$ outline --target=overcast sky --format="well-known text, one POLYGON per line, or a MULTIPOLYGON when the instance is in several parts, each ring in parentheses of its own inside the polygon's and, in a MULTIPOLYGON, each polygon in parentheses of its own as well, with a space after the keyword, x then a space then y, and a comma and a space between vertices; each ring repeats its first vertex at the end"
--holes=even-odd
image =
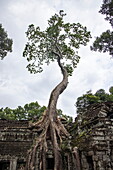
POLYGON ((52 64, 48 67, 49 66, 45 67, 43 73, 39 74, 32 75, 26 70, 27 63, 26 59, 22 57, 23 50, 27 41, 25 33, 27 30, 29 24, 34 24, 35 26, 39 26, 43 31, 47 25, 47 20, 53 15, 63 9, 67 14, 65 17, 65 21, 72 23, 80 22, 84 26, 86 26, 89 31, 91 31, 92 38, 90 42, 87 47, 81 47, 79 53, 81 57, 80 62, 74 72, 73 76, 69 78, 69 84, 67 88, 64 92, 60 97, 58 103, 58 108, 62 109, 63 113, 75 117, 76 115, 76 110, 75 106, 76 99, 90 89, 94 92, 99 89, 103 88, 108 92, 110 86, 113 86, 113 61, 107 53, 106 54, 95 52, 90 51, 90 47, 95 37, 100 35, 104 31, 110 28, 110 24, 104 20, 104 16, 98 12, 102 3, 102 0, 0 0, 0 22, 8 33, 9 37, 13 39, 13 52, 8 54, 6 58, 0 62, 0 107, 6 107, 15 108, 18 106, 23 106, 27 103, 38 101, 41 106, 43 105, 47 106, 51 90, 61 81, 62 77, 61 73, 56 63, 52 64))

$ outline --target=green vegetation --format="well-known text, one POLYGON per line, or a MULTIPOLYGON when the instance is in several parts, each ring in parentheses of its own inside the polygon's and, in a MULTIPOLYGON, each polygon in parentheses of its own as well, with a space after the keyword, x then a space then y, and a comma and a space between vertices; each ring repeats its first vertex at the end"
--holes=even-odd
MULTIPOLYGON (((102 52, 109 52, 109 53, 113 58, 113 31, 107 30, 108 31, 104 32, 98 37, 96 39, 91 47, 91 50, 102 52)), ((113 1, 111 0, 103 0, 103 5, 102 3, 101 10, 99 12, 102 14, 106 15, 105 19, 111 24, 111 25, 113 29, 113 1)))
POLYGON ((11 109, 7 107, 3 109, 2 107, 0 110, 0 119, 15 120, 31 120, 35 121, 39 119, 42 115, 44 111, 47 108, 44 106, 41 107, 38 103, 39 102, 32 102, 28 104, 26 104, 22 107, 23 106, 19 106, 15 109, 11 109))
POLYGON ((0 59, 4 59, 4 58, 7 54, 7 52, 12 52, 12 43, 13 43, 12 39, 8 38, 7 32, 6 32, 2 26, 2 24, 0 24, 0 59))
POLYGON ((80 57, 78 55, 78 50, 80 47, 80 45, 86 45, 89 40, 91 37, 90 32, 88 32, 86 27, 83 27, 80 23, 74 24, 76 23, 69 24, 71 23, 64 23, 63 19, 66 14, 65 14, 62 9, 59 13, 59 14, 60 15, 56 14, 49 19, 51 20, 48 20, 48 26, 46 30, 41 32, 40 27, 36 27, 32 24, 31 26, 30 24, 26 33, 28 40, 24 51, 23 56, 27 58, 27 60, 29 63, 27 67, 30 72, 33 73, 42 72, 43 70, 42 66, 45 62, 48 66, 51 62, 57 61, 58 63, 58 59, 62 60, 62 64, 64 68, 66 68, 68 74, 71 74, 79 61, 80 57))
MULTIPOLYGON (((28 104, 26 104, 22 107, 23 106, 19 106, 15 109, 7 108, 9 107, 4 108, 0 108, 0 119, 13 120, 26 120, 34 122, 38 120, 42 117, 43 114, 46 109, 46 106, 40 106, 37 101, 36 102, 32 102, 28 104)), ((66 116, 68 115, 63 114, 61 109, 59 109, 57 110, 58 116, 58 117, 65 121, 67 123, 69 123, 73 121, 73 118, 70 116, 66 116)))
POLYGON ((87 108, 89 105, 96 103, 100 103, 104 102, 113 101, 113 87, 110 87, 109 92, 110 93, 106 93, 104 89, 100 89, 95 93, 94 94, 90 91, 86 92, 86 94, 84 94, 81 96, 77 98, 76 106, 77 110, 78 115, 79 114, 82 114, 87 108))

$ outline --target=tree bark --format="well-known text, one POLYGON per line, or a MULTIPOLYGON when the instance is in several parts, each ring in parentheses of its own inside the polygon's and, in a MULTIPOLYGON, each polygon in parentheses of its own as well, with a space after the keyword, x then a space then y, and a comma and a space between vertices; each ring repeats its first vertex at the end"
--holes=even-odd
MULTIPOLYGON (((58 57, 57 61, 63 75, 63 80, 55 87, 51 93, 49 101, 48 107, 47 107, 49 111, 49 115, 51 115, 53 110, 55 111, 56 109, 57 102, 60 94, 65 90, 68 84, 68 76, 67 71, 62 65, 60 61, 60 57, 58 57)), ((53 112, 54 116, 56 116, 55 112, 54 114, 53 112)))
MULTIPOLYGON (((54 170, 62 170, 62 160, 60 152, 60 149, 58 144, 58 140, 57 139, 59 135, 59 138, 61 138, 60 135, 62 134, 57 134, 58 132, 58 130, 56 134, 56 129, 54 127, 54 122, 56 122, 57 124, 58 120, 56 111, 56 107, 59 96, 66 88, 68 84, 68 75, 66 70, 62 65, 60 61, 60 57, 58 55, 58 59, 57 61, 63 75, 63 80, 55 87, 51 93, 48 106, 48 115, 50 119, 51 124, 50 129, 51 133, 51 137, 53 146, 54 158, 55 165, 54 166, 54 170)), ((66 130, 62 124, 61 125, 61 121, 59 124, 61 128, 62 126, 62 131, 64 131, 65 135, 67 134, 66 130)))
POLYGON ((62 141, 62 134, 63 136, 67 136, 69 135, 67 131, 61 122, 57 115, 57 108, 56 110, 57 103, 59 96, 66 88, 68 84, 68 76, 67 71, 63 66, 61 63, 61 56, 59 48, 58 51, 59 49, 58 53, 54 52, 56 55, 57 53, 57 61, 63 75, 63 78, 61 82, 55 87, 51 93, 47 109, 46 110, 42 119, 42 120, 39 121, 33 124, 32 127, 34 127, 38 129, 38 131, 41 131, 41 133, 37 138, 34 147, 31 149, 28 160, 29 160, 26 165, 26 170, 34 170, 35 168, 35 163, 37 148, 39 148, 41 157, 42 158, 40 161, 40 166, 39 170, 46 170, 46 154, 49 148, 48 149, 47 142, 47 135, 49 134, 52 145, 53 150, 54 162, 54 170, 62 170, 62 161, 61 150, 60 145, 62 141))

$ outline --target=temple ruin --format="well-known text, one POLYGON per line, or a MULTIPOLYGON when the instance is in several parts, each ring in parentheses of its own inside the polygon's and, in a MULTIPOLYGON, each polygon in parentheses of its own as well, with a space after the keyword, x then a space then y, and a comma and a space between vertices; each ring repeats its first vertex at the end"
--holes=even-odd
MULTIPOLYGON (((64 167, 62 168, 65 170, 113 170, 113 102, 107 102, 105 103, 100 103, 89 106, 86 111, 82 114, 77 116, 74 122, 67 125, 66 126, 71 134, 69 140, 64 143, 62 147, 62 158, 64 167)), ((29 129, 29 122, 25 120, 18 121, 16 120, 0 120, 0 170, 24 170, 27 158, 28 153, 34 142, 35 138, 37 138, 39 132, 35 128, 29 129)), ((48 143, 50 150, 48 151, 46 161, 47 161, 46 170, 53 170, 54 164, 54 157, 51 148, 51 142, 48 138, 48 143)), ((37 150, 37 159, 35 167, 35 170, 39 170, 39 161, 40 161, 37 150)), ((64 123, 65 125, 65 120, 64 123)))

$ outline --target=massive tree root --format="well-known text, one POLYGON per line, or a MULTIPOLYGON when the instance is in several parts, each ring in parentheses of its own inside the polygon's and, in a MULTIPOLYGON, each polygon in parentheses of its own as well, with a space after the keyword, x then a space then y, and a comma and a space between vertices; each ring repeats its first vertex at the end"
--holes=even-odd
POLYGON ((60 147, 61 142, 62 144, 62 137, 64 136, 68 136, 68 133, 62 124, 60 120, 61 119, 55 118, 57 119, 53 121, 45 114, 42 120, 34 125, 37 130, 42 132, 41 133, 40 135, 35 141, 35 143, 29 154, 27 165, 26 169, 29 170, 34 170, 36 158, 36 154, 37 150, 39 151, 40 155, 40 170, 46 170, 46 154, 48 150, 48 146, 47 141, 49 139, 51 141, 52 145, 54 160, 54 170, 62 170, 62 164, 61 160, 62 160, 60 152, 61 152, 60 147))
POLYGON ((35 170, 37 155, 37 150, 40 158, 39 162, 39 164, 40 164, 37 169, 40 170, 46 170, 46 157, 48 150, 48 139, 50 140, 52 145, 52 149, 54 160, 54 170, 62 170, 62 163, 61 150, 61 146, 60 148, 63 139, 65 136, 69 136, 69 135, 63 124, 62 124, 60 119, 58 118, 56 108, 58 98, 60 94, 64 91, 68 84, 68 77, 66 69, 64 68, 60 62, 60 57, 58 57, 58 63, 61 69, 61 71, 63 75, 63 80, 55 87, 51 93, 48 106, 41 120, 37 122, 32 124, 32 128, 37 128, 37 130, 40 135, 35 140, 35 144, 34 142, 33 146, 29 152, 29 156, 28 157, 26 166, 26 170, 35 170))

